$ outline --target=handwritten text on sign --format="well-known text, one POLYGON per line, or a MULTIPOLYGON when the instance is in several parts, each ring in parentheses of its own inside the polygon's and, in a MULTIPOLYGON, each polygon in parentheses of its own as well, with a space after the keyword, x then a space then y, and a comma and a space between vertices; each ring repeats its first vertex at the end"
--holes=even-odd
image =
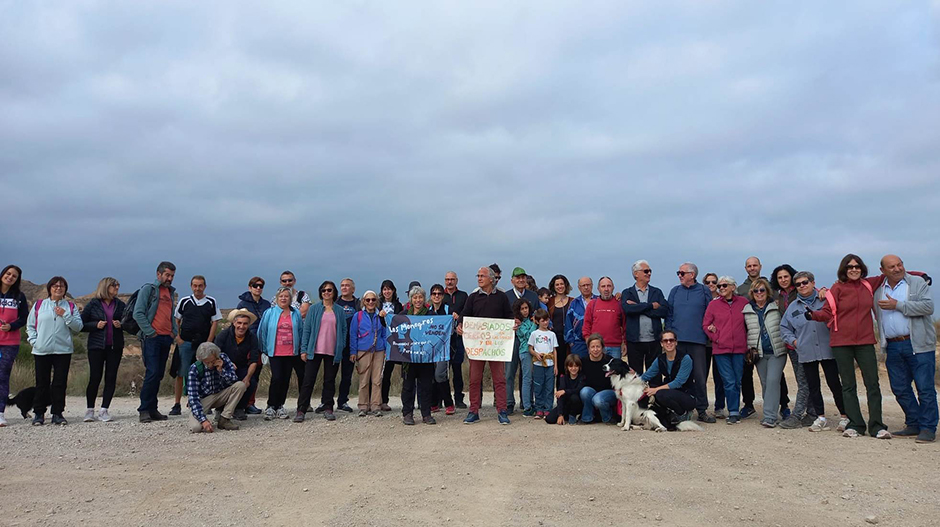
POLYGON ((467 357, 472 360, 480 360, 510 362, 512 358, 514 340, 513 319, 503 319, 468 317, 463 318, 463 341, 467 357))

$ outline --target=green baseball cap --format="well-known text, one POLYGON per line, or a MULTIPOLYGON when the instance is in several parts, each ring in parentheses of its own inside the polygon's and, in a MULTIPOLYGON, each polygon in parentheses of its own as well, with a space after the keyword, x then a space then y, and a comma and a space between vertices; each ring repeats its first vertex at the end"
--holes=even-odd
POLYGON ((526 271, 523 268, 519 267, 515 267, 512 273, 512 277, 516 277, 522 275, 527 275, 526 271))

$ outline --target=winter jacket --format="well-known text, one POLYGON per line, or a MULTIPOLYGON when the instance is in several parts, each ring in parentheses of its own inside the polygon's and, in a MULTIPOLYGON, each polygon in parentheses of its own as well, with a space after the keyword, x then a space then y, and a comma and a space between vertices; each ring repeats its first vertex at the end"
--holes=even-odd
POLYGON ((718 297, 710 302, 704 316, 702 323, 703 332, 707 332, 709 324, 716 326, 716 331, 707 333, 713 344, 713 354, 744 354, 747 350, 747 330, 743 310, 748 301, 743 296, 733 295, 731 304, 722 297, 718 297))
POLYGON ((812 313, 813 320, 826 322, 830 329, 830 342, 832 347, 874 344, 875 340, 872 312, 874 305, 873 291, 864 285, 861 280, 867 280, 872 289, 882 282, 880 276, 874 284, 871 278, 852 281, 834 283, 827 293, 837 306, 835 321, 828 300, 821 309, 812 313))
POLYGON ((663 292, 659 289, 650 285, 647 286, 647 302, 640 303, 637 289, 635 285, 624 290, 621 295, 621 307, 626 316, 625 337, 626 342, 640 342, 640 316, 644 315, 651 319, 654 338, 657 342, 661 336, 663 325, 663 319, 668 316, 669 308, 663 292), (653 303, 657 303, 661 306, 657 309, 653 309, 653 303), (633 300, 634 304, 627 303, 633 300))
MULTIPOLYGON (((107 328, 103 329, 98 329, 97 325, 99 321, 107 321, 106 313, 100 299, 94 298, 86 304, 81 314, 83 325, 82 331, 89 333, 87 340, 87 349, 94 349, 99 350, 106 348, 106 336, 107 328)), ((112 327, 112 345, 114 350, 122 350, 124 346, 124 338, 123 329, 112 327)), ((126 306, 124 302, 117 298, 113 298, 114 310, 112 320, 120 321, 122 319, 126 306)))
POLYGON ((32 355, 69 354, 73 353, 72 335, 80 333, 82 326, 82 320, 77 306, 66 299, 55 301, 47 298, 38 300, 29 313, 27 324, 27 335, 28 341, 32 346, 32 355), (55 307, 61 307, 65 312, 63 316, 56 315, 55 307))
POLYGON ((352 318, 349 333, 349 341, 350 355, 356 355, 361 351, 384 351, 386 347, 386 340, 388 336, 388 329, 383 323, 377 312, 370 314, 364 310, 359 310, 352 318))
MULTIPOLYGON (((573 300, 569 304, 565 319, 564 337, 566 342, 570 344, 577 343, 585 343, 586 341, 583 335, 583 329, 584 315, 588 304, 580 294, 573 300)), ((592 295, 591 300, 598 298, 596 295, 592 295)))
POLYGON ((259 301, 255 302, 249 290, 237 297, 240 299, 235 309, 246 309, 256 316, 255 322, 250 325, 249 329, 253 334, 257 335, 258 329, 262 315, 272 304, 267 300, 262 297, 259 297, 259 301))
POLYGON ((10 291, 0 295, 0 325, 7 323, 11 325, 10 332, 0 332, 0 345, 5 345, 18 346, 20 342, 20 336, 19 329, 26 325, 29 315, 29 305, 25 296, 21 291, 15 295, 10 291))
MULTIPOLYGON (((769 337, 774 356, 781 356, 787 353, 781 334, 780 326, 782 315, 775 302, 769 302, 765 307, 763 317, 763 325, 769 337)), ((755 307, 749 302, 744 306, 743 311, 747 332, 747 348, 757 348, 760 357, 764 357, 765 349, 761 342, 761 328, 760 317, 755 307)))
POLYGON ((797 352, 799 363, 805 363, 833 359, 830 343, 830 337, 829 330, 823 322, 806 320, 804 315, 807 308, 814 311, 821 309, 825 302, 816 295, 812 300, 799 298, 790 303, 785 312, 780 324, 781 336, 785 343, 795 348, 797 352))
MULTIPOLYGON (((263 314, 259 326, 258 338, 261 348, 261 352, 273 358, 275 352, 277 329, 279 319, 283 311, 280 307, 275 305, 266 310, 263 314)), ((301 336, 303 328, 303 320, 298 309, 291 306, 290 310, 292 323, 293 355, 298 356, 302 340, 301 336)))
POLYGON ((214 343, 220 348, 221 352, 228 356, 237 369, 246 369, 252 364, 257 362, 260 356, 260 343, 256 335, 249 331, 242 342, 239 344, 236 338, 234 326, 231 325, 215 336, 214 343))
POLYGON ((605 347, 617 347, 621 346, 625 332, 626 317, 619 302, 614 296, 607 300, 600 298, 591 301, 586 308, 582 332, 585 342, 592 333, 598 333, 603 337, 605 347))
MULTIPOLYGON (((312 355, 315 350, 320 329, 321 322, 325 311, 324 303, 320 302, 311 306, 304 321, 300 352, 312 355)), ((336 329, 336 341, 333 358, 334 365, 340 363, 343 356, 343 351, 348 343, 348 337, 343 308, 334 303, 331 309, 335 317, 336 329)))
MULTIPOLYGON (((156 314, 159 303, 159 288, 161 284, 156 278, 152 284, 144 284, 139 290, 133 313, 133 317, 140 327, 139 337, 143 338, 154 337, 156 333, 151 324, 156 314)), ((169 290, 171 300, 171 304, 169 310, 171 321, 171 336, 175 338, 178 333, 176 318, 172 315, 175 311, 173 303, 175 302, 175 288, 171 286, 167 286, 169 290)))
POLYGON ((679 342, 687 342, 705 345, 709 338, 702 329, 702 321, 706 311, 712 299, 711 291, 701 283, 696 282, 691 287, 686 287, 680 284, 672 289, 667 299, 668 309, 668 314, 665 321, 665 329, 675 331, 679 342))
MULTIPOLYGON (((906 273, 904 279, 908 286, 908 294, 906 299, 897 299, 896 310, 906 317, 910 324, 910 336, 914 353, 934 353, 936 348, 936 328, 933 322, 934 305, 929 286, 923 278, 906 273)), ((874 301, 875 313, 878 324, 881 348, 885 350, 887 343, 882 319, 883 313, 877 302, 884 299, 884 285, 874 288, 874 301)))

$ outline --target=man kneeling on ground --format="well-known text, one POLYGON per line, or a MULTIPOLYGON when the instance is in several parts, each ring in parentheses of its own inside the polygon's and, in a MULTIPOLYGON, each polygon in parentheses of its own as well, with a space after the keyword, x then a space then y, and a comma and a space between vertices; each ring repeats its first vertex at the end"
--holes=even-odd
POLYGON ((233 412, 247 389, 245 383, 239 380, 234 364, 214 343, 206 342, 199 345, 196 352, 196 361, 189 370, 188 381, 189 404, 191 412, 190 423, 192 432, 213 432, 214 428, 204 412, 211 409, 222 408, 217 424, 219 429, 228 430, 239 430, 238 424, 232 421, 233 412))

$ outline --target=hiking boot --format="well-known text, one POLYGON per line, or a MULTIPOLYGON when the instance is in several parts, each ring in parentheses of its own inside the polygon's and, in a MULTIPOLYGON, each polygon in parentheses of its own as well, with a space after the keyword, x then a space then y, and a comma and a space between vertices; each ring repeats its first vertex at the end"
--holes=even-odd
POLYGON ((109 422, 113 420, 113 419, 109 412, 109 408, 101 408, 98 413, 98 419, 103 422, 109 422))
POLYGON ((293 417, 293 422, 297 423, 301 423, 304 422, 305 418, 305 412, 300 411, 298 410, 295 414, 294 419, 293 417))
POLYGON ((903 429, 898 431, 892 432, 892 435, 902 437, 915 436, 919 436, 920 430, 916 427, 911 426, 907 426, 903 429))
POLYGON ((403 423, 406 425, 415 425, 415 421, 413 415, 413 414, 408 413, 410 414, 404 414, 403 417, 403 423))
POLYGON ((810 426, 814 423, 817 417, 818 416, 811 415, 807 413, 801 418, 800 422, 802 427, 810 426))
POLYGON ((170 411, 168 415, 173 416, 180 416, 181 414, 181 406, 179 403, 175 404, 174 404, 170 411))
POLYGON ((755 414, 755 410, 753 406, 744 406, 741 410, 739 415, 740 419, 745 419, 755 414))
POLYGON ((247 413, 245 409, 235 409, 233 413, 233 419, 241 421, 243 421, 247 420, 247 413))
POLYGON ((261 410, 254 405, 253 404, 248 406, 245 410, 246 414, 251 415, 258 415, 262 414, 262 410, 261 410))
POLYGON ((380 410, 386 412, 391 412, 392 410, 392 408, 387 403, 383 403, 380 407, 380 410))
POLYGON ((150 412, 151 417, 153 421, 164 421, 168 420, 168 416, 160 413, 159 411, 155 410, 150 412))
POLYGON ((229 431, 239 430, 239 425, 233 421, 227 418, 220 416, 217 424, 217 428, 221 430, 231 430, 229 431))
POLYGON ((142 423, 148 423, 152 422, 152 418, 150 412, 140 412, 139 415, 139 422, 142 423))
POLYGON ((52 424, 57 425, 67 425, 68 423, 66 419, 60 414, 52 414, 52 424))
POLYGON ((917 436, 915 440, 916 443, 930 443, 935 442, 936 438, 936 433, 929 430, 921 430, 917 436))
POLYGON ((827 431, 831 429, 828 420, 824 417, 817 417, 813 424, 810 426, 809 431, 812 432, 816 432, 827 431))
POLYGON ((358 417, 366 417, 369 413, 368 411, 364 409, 360 409, 358 413, 358 417))
POLYGON ((436 421, 433 416, 427 416, 422 419, 424 424, 432 425, 436 424, 436 421))
POLYGON ((456 406, 451 405, 446 407, 445 412, 446 415, 454 415, 456 410, 455 407, 456 406))
POLYGON ((353 410, 349 405, 344 403, 338 407, 338 409, 352 414, 353 410))
POLYGON ((467 424, 472 424, 477 422, 481 419, 480 418, 478 414, 479 413, 469 412, 467 416, 462 423, 467 424))
POLYGON ((794 429, 801 428, 803 425, 801 420, 794 415, 792 415, 784 420, 779 424, 780 428, 785 429, 794 429))
POLYGON ((44 416, 42 415, 37 414, 33 417, 31 425, 36 426, 40 426, 44 425, 44 416))
POLYGON ((709 415, 705 412, 700 412, 699 411, 697 420, 701 422, 708 423, 716 423, 717 419, 714 417, 709 415))
POLYGON ((329 421, 333 421, 337 420, 331 408, 326 410, 324 410, 323 415, 324 413, 324 418, 329 421))
POLYGON ((91 408, 86 410, 83 420, 83 422, 93 422, 96 420, 95 417, 95 412, 93 408, 91 408))

